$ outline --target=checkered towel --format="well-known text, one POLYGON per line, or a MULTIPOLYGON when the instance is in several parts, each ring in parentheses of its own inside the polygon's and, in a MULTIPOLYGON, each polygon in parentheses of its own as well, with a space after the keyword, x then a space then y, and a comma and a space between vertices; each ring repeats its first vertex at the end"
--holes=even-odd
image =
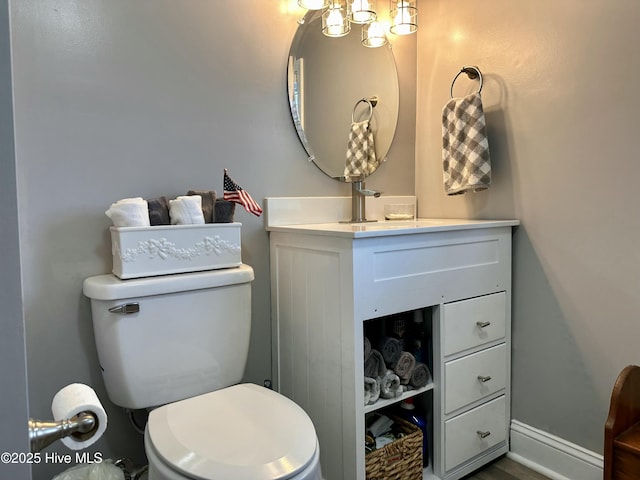
POLYGON ((464 97, 451 99, 445 106, 442 114, 444 187, 448 195, 462 194, 469 191, 476 192, 487 189, 491 184, 491 168, 484 113, 480 93, 477 92, 464 97))
POLYGON ((349 134, 348 148, 346 154, 346 164, 344 172, 344 177, 357 176, 367 176, 374 172, 380 164, 376 157, 373 131, 371 130, 369 120, 360 122, 353 122, 349 134))

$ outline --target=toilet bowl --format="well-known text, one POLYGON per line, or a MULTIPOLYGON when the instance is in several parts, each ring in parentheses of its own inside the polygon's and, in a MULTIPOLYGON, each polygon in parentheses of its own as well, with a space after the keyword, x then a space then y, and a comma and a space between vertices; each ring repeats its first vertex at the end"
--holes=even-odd
POLYGON ((188 479, 229 480, 264 479, 321 480, 318 445, 313 425, 307 414, 291 400, 266 388, 251 384, 241 384, 160 407, 151 412, 145 433, 145 449, 149 463, 149 478, 156 480, 184 480, 188 479))
POLYGON ((212 271, 123 280, 109 274, 87 278, 83 285, 83 293, 90 298, 96 346, 107 393, 112 403, 128 409, 152 408, 145 431, 145 449, 149 463, 148 480, 321 480, 318 442, 313 424, 304 410, 285 396, 264 387, 241 382, 249 346, 252 268, 246 265, 212 271))

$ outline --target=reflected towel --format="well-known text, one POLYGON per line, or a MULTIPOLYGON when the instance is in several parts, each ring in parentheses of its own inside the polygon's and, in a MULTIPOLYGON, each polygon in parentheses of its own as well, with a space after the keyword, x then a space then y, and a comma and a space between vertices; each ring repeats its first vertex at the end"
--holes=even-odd
POLYGON ((380 384, 379 379, 375 379, 370 377, 364 377, 364 405, 374 404, 379 399, 380 393, 380 384))
POLYGON ((361 176, 366 177, 375 171, 379 165, 375 150, 374 135, 368 120, 360 122, 352 122, 349 134, 348 148, 346 154, 346 165, 344 171, 344 177, 361 176))
POLYGON ((387 370, 384 359, 381 353, 375 349, 371 349, 370 355, 367 359, 364 364, 364 376, 373 378, 380 377, 384 376, 387 370))
POLYGON ((197 195, 201 196, 202 202, 202 211, 205 223, 215 223, 215 211, 214 207, 216 200, 216 191, 206 191, 188 190, 188 196, 197 195))
POLYGON ((476 92, 461 98, 451 99, 445 106, 442 113, 444 188, 448 195, 463 194, 467 192, 477 192, 487 189, 491 184, 491 167, 485 121, 480 93, 476 92))
POLYGON ((170 215, 172 225, 204 224, 205 223, 202 211, 202 198, 198 195, 194 195, 192 196, 180 196, 175 199, 169 201, 170 215))
POLYGON ((163 225, 170 225, 169 206, 166 197, 162 196, 154 199, 147 200, 150 225, 152 226, 163 225))
POLYGON ((119 227, 141 227, 150 226, 148 207, 148 203, 140 197, 122 199, 111 205, 109 209, 105 213, 112 221, 114 226, 119 227))
POLYGON ((409 352, 403 351, 400 356, 394 368, 394 373, 396 373, 400 379, 401 383, 405 385, 409 383, 415 367, 416 363, 415 357, 409 352))
POLYGON ((393 368, 400 357, 402 350, 402 345, 400 340, 396 338, 392 337, 385 337, 381 340, 379 348, 386 363, 389 368, 393 368))
POLYGON ((431 380, 431 375, 429 370, 427 366, 423 363, 417 363, 414 369, 410 379, 409 384, 415 388, 421 388, 427 385, 431 380))
POLYGON ((368 338, 365 337, 364 340, 364 361, 366 361, 370 355, 371 353, 371 344, 368 338))
POLYGON ((401 384, 398 376, 392 371, 388 370, 385 374, 380 380, 380 397, 388 399, 397 397, 401 396, 403 392, 403 388, 401 384))

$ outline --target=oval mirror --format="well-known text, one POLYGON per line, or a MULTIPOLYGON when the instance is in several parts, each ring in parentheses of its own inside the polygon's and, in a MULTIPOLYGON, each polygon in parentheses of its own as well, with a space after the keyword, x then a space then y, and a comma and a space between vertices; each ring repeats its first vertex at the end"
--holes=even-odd
POLYGON ((370 112, 367 100, 374 99, 370 124, 373 132, 377 163, 384 162, 394 136, 398 118, 399 98, 398 76, 390 44, 377 48, 368 48, 362 45, 360 25, 353 25, 350 33, 346 36, 335 38, 325 36, 321 30, 321 11, 309 11, 299 26, 292 42, 288 67, 288 93, 292 117, 300 140, 310 159, 328 176, 341 181, 352 181, 353 177, 344 177, 350 128, 353 121, 358 122, 368 119, 370 112))

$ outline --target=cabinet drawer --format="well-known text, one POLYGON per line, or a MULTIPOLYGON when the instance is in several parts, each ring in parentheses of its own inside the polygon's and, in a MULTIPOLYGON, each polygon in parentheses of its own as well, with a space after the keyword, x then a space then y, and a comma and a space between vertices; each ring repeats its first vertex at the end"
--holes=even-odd
POLYGON ((507 351, 505 343, 446 363, 444 376, 445 380, 445 413, 450 413, 463 406, 505 388, 506 383, 507 351))
POLYGON ((445 356, 449 355, 505 337, 506 331, 505 327, 506 317, 506 296, 505 292, 498 293, 447 304, 443 308, 443 351, 445 356))
POLYGON ((448 471, 473 457, 506 440, 506 405, 505 396, 496 399, 445 422, 445 469, 448 471))

